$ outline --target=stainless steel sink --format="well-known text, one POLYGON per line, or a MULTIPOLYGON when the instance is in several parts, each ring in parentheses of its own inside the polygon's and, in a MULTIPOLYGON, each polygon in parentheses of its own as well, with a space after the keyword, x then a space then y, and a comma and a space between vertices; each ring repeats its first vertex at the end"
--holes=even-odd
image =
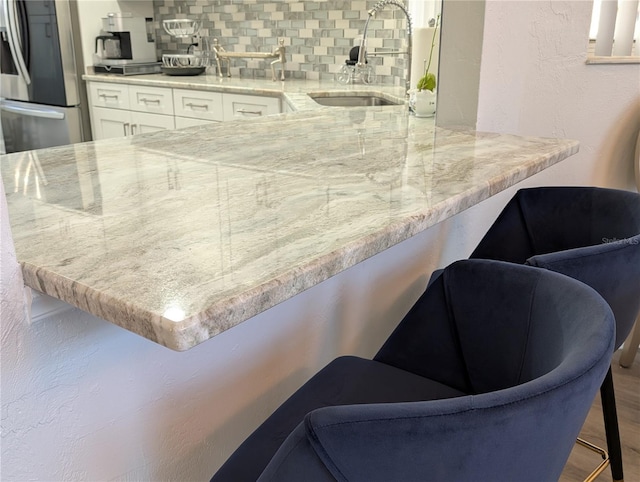
POLYGON ((347 107, 387 106, 394 105, 401 105, 405 102, 400 102, 394 101, 376 94, 345 94, 333 93, 329 95, 325 94, 316 94, 310 93, 309 96, 317 103, 324 106, 347 107))

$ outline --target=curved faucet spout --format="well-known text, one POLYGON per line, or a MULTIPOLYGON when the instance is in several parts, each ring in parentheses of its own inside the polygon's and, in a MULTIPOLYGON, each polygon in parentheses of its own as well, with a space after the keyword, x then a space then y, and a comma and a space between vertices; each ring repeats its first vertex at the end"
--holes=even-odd
POLYGON ((366 45, 369 22, 378 12, 388 5, 393 5, 399 8, 405 15, 407 19, 407 71, 405 79, 406 94, 407 96, 411 85, 411 80, 412 42, 412 22, 411 17, 405 5, 400 0, 381 0, 373 6, 373 8, 368 11, 368 16, 365 25, 359 52, 357 65, 361 68, 365 66, 366 61, 366 45))

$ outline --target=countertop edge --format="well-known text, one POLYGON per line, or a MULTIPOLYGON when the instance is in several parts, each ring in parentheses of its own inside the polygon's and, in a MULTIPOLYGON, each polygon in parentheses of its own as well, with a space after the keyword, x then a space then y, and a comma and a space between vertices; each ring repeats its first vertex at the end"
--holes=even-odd
POLYGON ((183 321, 179 330, 183 338, 191 340, 191 343, 161 343, 170 348, 184 351, 285 301, 300 293, 381 252, 477 204, 535 174, 579 152, 579 142, 568 140, 560 144, 555 152, 550 152, 521 166, 518 170, 501 179, 488 180, 485 186, 468 190, 453 198, 448 199, 445 206, 436 206, 376 233, 362 237, 337 251, 318 258, 307 264, 296 267, 279 278, 272 280, 242 294, 215 305, 200 315, 183 321), (214 320, 215 329, 211 331, 203 331, 201 324, 204 319, 214 320), (260 308, 247 310, 247 306, 260 308))
POLYGON ((119 300, 113 300, 105 293, 48 271, 44 268, 22 263, 25 284, 173 350, 185 351, 242 322, 391 247, 471 207, 578 152, 580 146, 577 141, 558 139, 558 147, 524 163, 518 168, 507 173, 487 180, 483 185, 470 189, 375 233, 365 235, 347 244, 339 250, 329 253, 302 265, 296 266, 279 276, 237 295, 218 301, 202 312, 180 321, 173 321, 119 300))
MULTIPOLYGON (((184 319, 171 320, 166 313, 154 312, 134 300, 126 301, 110 294, 104 284, 92 287, 47 269, 47 264, 36 265, 21 261, 25 285, 54 297, 159 344, 176 351, 185 351, 246 320, 415 235, 471 207, 578 152, 579 144, 576 140, 532 137, 472 131, 472 129, 444 129, 452 134, 451 139, 455 142, 464 136, 505 139, 505 147, 510 144, 509 138, 527 141, 541 141, 542 151, 531 150, 515 151, 501 170, 479 178, 472 187, 465 187, 435 204, 427 203, 418 205, 415 210, 378 229, 358 232, 347 242, 328 252, 284 266, 270 278, 254 284, 240 292, 221 296, 215 301, 208 300, 184 319)), ((309 89, 308 84, 303 92, 290 85, 291 91, 236 86, 232 85, 202 84, 167 85, 168 79, 137 78, 127 83, 127 77, 117 77, 95 74, 83 76, 86 80, 95 81, 264 95, 268 92, 288 102, 289 94, 294 104, 315 103, 304 92, 323 89, 309 89)), ((320 119, 340 111, 318 105, 310 111, 294 114, 304 119, 320 119)), ((146 140, 152 140, 155 135, 147 135, 146 140)), ((434 148, 425 142, 424 148, 434 148)))

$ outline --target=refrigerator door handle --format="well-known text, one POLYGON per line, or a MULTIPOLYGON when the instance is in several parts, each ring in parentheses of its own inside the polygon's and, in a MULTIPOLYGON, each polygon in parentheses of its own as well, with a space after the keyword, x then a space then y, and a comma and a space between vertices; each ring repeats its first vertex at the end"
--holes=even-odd
POLYGON ((32 82, 22 54, 20 37, 19 35, 17 21, 16 0, 2 0, 2 5, 3 11, 7 25, 8 41, 9 47, 17 69, 24 82, 28 85, 32 82))
POLYGON ((51 109, 31 107, 29 108, 14 104, 8 101, 2 101, 0 104, 0 110, 21 115, 32 117, 45 118, 57 120, 63 120, 65 116, 64 112, 56 111, 51 109))

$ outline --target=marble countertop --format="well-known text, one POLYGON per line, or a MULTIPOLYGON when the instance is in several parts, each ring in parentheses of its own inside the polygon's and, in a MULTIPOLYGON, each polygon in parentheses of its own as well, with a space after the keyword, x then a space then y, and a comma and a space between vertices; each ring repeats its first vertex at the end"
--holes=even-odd
POLYGON ((356 84, 344 85, 336 82, 304 80, 273 81, 264 79, 248 79, 233 77, 221 77, 214 75, 182 76, 170 76, 162 74, 153 74, 126 76, 103 74, 86 74, 82 78, 87 81, 102 82, 109 82, 123 84, 185 89, 278 97, 288 104, 290 108, 296 111, 305 110, 315 110, 323 108, 309 97, 308 93, 316 93, 320 95, 331 93, 369 93, 374 92, 393 101, 402 102, 404 98, 404 90, 401 86, 356 84))
POLYGON ((242 120, 0 156, 16 251, 27 285, 172 349, 184 351, 459 212, 577 152, 579 143, 571 140, 532 138, 436 128, 432 119, 417 119, 401 107, 321 108, 252 120, 242 120))

